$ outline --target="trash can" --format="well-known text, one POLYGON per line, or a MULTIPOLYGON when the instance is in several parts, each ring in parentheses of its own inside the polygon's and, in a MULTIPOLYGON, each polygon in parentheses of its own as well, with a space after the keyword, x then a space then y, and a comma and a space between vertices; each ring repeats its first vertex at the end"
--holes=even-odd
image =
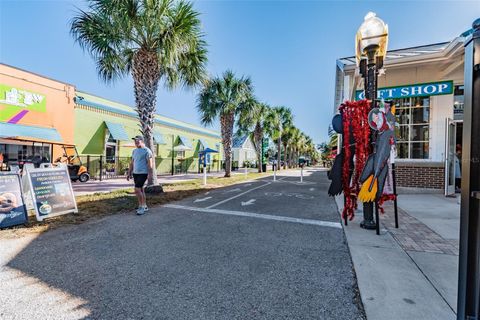
POLYGON ((262 172, 266 172, 267 170, 267 164, 265 163, 263 164, 262 165, 262 172))

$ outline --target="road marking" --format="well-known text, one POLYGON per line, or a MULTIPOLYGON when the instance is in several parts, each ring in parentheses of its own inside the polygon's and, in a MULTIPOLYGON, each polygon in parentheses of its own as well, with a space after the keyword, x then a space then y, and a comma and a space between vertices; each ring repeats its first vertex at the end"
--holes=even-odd
POLYGON ((294 223, 304 224, 308 225, 312 225, 342 229, 342 225, 340 223, 336 222, 308 219, 295 218, 291 217, 265 214, 261 214, 249 212, 234 211, 217 209, 204 208, 200 208, 178 205, 171 204, 167 204, 162 207, 177 209, 192 211, 208 213, 214 213, 227 215, 248 217, 269 220, 280 221, 294 223))
POLYGON ((271 182, 268 182, 264 184, 248 190, 239 194, 236 195, 232 197, 219 202, 208 207, 206 208, 209 209, 215 207, 219 205, 227 202, 243 195, 248 193, 252 191, 266 186, 271 184, 271 182))
POLYGON ((254 204, 254 202, 257 200, 255 199, 251 199, 246 202, 241 202, 242 207, 243 206, 246 206, 254 204))
POLYGON ((210 197, 206 197, 201 199, 196 199, 195 198, 194 203, 207 201, 208 200, 212 198, 211 195, 210 197))
POLYGON ((290 183, 297 185, 309 185, 316 184, 315 182, 303 181, 304 182, 292 181, 287 181, 290 183))
POLYGON ((223 194, 229 193, 241 191, 241 189, 240 188, 236 188, 234 189, 228 190, 222 193, 225 193, 223 194))
POLYGON ((279 197, 281 196, 292 197, 296 197, 296 198, 305 200, 314 199, 314 196, 310 195, 303 194, 299 193, 294 193, 272 192, 265 192, 265 196, 279 197))
POLYGON ((309 191, 314 191, 316 189, 314 188, 310 188, 309 191))

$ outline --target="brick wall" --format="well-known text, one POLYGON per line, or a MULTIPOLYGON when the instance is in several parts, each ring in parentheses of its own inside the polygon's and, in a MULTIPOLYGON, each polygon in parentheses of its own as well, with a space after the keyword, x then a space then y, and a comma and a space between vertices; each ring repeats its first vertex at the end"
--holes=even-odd
POLYGON ((440 165, 432 164, 433 165, 423 164, 419 165, 411 164, 404 164, 396 163, 396 170, 397 186, 402 187, 424 188, 437 189, 443 189, 445 184, 444 175, 444 167, 440 165))

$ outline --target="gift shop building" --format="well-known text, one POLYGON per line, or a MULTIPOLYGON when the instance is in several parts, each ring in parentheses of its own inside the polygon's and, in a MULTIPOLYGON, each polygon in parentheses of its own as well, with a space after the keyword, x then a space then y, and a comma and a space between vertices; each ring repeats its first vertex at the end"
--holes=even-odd
MULTIPOLYGON (((396 132, 397 148, 397 182, 400 187, 432 189, 447 194, 455 193, 455 178, 460 176, 462 132, 463 125, 464 43, 466 33, 452 40, 453 41, 402 49, 388 51, 384 65, 384 70, 380 72, 378 79, 378 97, 394 101, 397 124, 396 132)), ((363 99, 363 81, 356 71, 356 63, 355 56, 337 59, 336 70, 335 113, 337 113, 339 105, 346 100, 363 99)))

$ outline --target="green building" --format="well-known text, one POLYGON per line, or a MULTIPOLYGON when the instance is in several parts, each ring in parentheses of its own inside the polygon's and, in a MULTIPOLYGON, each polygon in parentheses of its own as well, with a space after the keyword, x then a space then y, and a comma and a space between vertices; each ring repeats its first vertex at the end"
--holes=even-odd
MULTIPOLYGON (((137 135, 141 134, 137 114, 132 107, 118 103, 85 93, 77 91, 75 99, 74 116, 75 120, 74 135, 74 141, 84 163, 89 167, 89 171, 95 176, 101 172, 106 175, 124 175, 134 146, 132 138, 137 135)), ((216 171, 222 169, 222 156, 221 138, 218 132, 156 114, 155 118, 154 139, 155 146, 153 151, 156 157, 157 170, 159 174, 193 172, 199 172, 198 152, 206 148, 211 148, 220 152, 208 157, 208 170, 216 171)))

